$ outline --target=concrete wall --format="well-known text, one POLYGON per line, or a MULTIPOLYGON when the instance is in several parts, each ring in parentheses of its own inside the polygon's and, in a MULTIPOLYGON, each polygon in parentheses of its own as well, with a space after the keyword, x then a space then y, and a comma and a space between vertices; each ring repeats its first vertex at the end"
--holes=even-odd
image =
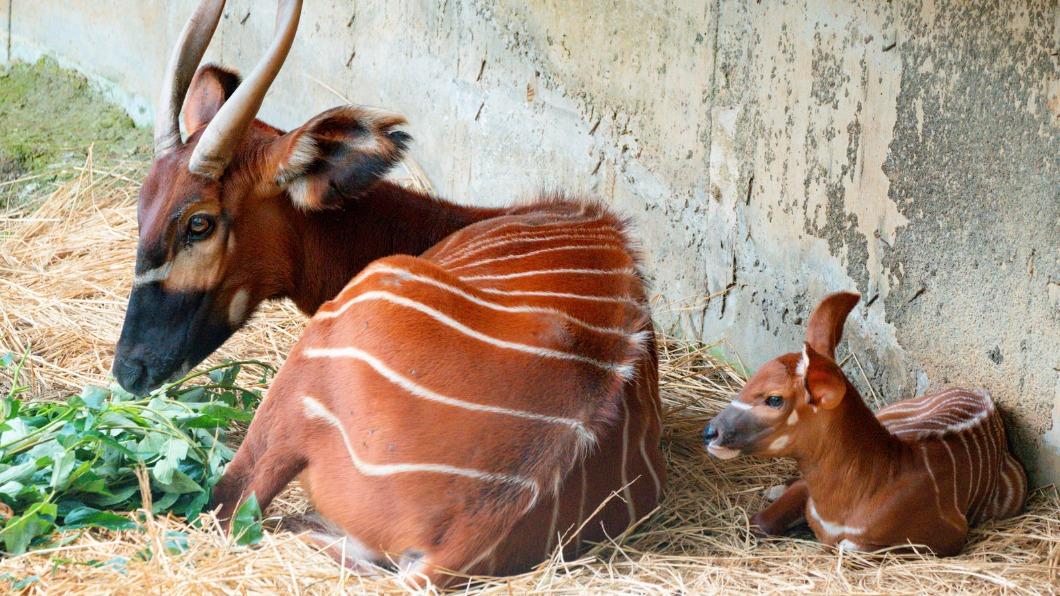
MULTIPOLYGON (((263 118, 290 127, 342 100, 382 106, 408 115, 416 141, 411 153, 443 195, 479 204, 500 204, 543 188, 595 193, 635 216, 642 230, 663 327, 706 341, 723 340, 751 366, 799 345, 804 320, 818 298, 832 289, 855 288, 866 297, 846 328, 850 347, 860 359, 847 367, 854 380, 891 400, 948 383, 985 386, 995 394, 1016 430, 1020 454, 1040 482, 1060 480, 1060 86, 1057 51, 1060 16, 1056 0, 881 2, 875 1, 550 1, 476 0, 370 1, 308 0, 295 49, 264 107, 263 118)), ((166 54, 194 0, 10 0, 12 59, 32 59, 44 52, 88 73, 140 121, 148 123, 166 54)), ((273 3, 231 0, 208 58, 248 71, 272 33, 273 3)))

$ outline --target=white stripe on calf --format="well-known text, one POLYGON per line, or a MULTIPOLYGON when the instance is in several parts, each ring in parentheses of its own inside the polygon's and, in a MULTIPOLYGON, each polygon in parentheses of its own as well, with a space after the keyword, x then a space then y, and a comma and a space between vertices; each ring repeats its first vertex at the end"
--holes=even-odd
POLYGON ((954 508, 958 516, 962 516, 963 512, 961 509, 958 498, 958 481, 960 473, 956 459, 947 441, 943 440, 941 443, 948 453, 952 465, 953 495, 954 508))
MULTIPOLYGON (((619 375, 623 378, 628 378, 632 373, 632 365, 605 362, 579 354, 575 354, 558 350, 499 339, 471 328, 443 313, 423 303, 385 291, 373 291, 364 293, 351 300, 348 304, 371 301, 383 301, 415 310, 424 314, 444 325, 467 336, 497 347, 526 353, 541 357, 581 362, 619 375)), ((323 318, 338 316, 329 312, 319 314, 323 318)))
POLYGON ((811 517, 820 525, 822 529, 832 537, 842 535, 860 535, 865 531, 865 527, 856 527, 833 523, 822 518, 817 512, 814 501, 811 497, 806 504, 808 504, 807 511, 811 517))
POLYGON ((163 281, 168 278, 173 266, 171 260, 156 268, 151 269, 134 277, 133 284, 134 288, 146 284, 163 281))
POLYGON ((347 432, 339 419, 322 403, 313 397, 307 395, 303 397, 304 410, 307 417, 323 420, 336 429, 340 434, 352 463, 359 472, 366 476, 384 476, 401 473, 414 473, 419 472, 436 473, 460 476, 488 482, 511 484, 523 487, 536 495, 538 490, 536 483, 527 478, 510 474, 487 472, 475 469, 457 467, 444 464, 418 463, 375 464, 362 460, 353 448, 347 432))
POLYGON ((524 271, 506 274, 484 275, 479 275, 462 277, 458 278, 463 281, 500 280, 520 278, 543 275, 566 274, 589 275, 625 275, 630 276, 635 274, 634 270, 630 268, 610 270, 575 268, 562 268, 555 269, 524 271))
POLYGON ((959 525, 946 518, 941 501, 941 493, 939 485, 929 460, 927 449, 924 444, 920 444, 921 454, 927 471, 932 481, 935 496, 936 506, 939 513, 939 517, 956 528, 960 529, 959 525))
POLYGON ((357 348, 349 347, 345 348, 308 348, 303 351, 306 358, 349 358, 366 364, 391 383, 400 387, 415 397, 468 410, 503 415, 546 423, 567 426, 576 432, 580 441, 592 443, 596 439, 581 421, 570 418, 545 415, 527 411, 471 402, 440 394, 400 374, 372 355, 357 348))

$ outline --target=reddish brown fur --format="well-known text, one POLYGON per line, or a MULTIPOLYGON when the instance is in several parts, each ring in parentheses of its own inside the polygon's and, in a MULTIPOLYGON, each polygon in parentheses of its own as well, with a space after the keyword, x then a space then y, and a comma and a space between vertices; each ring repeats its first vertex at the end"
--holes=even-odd
POLYGON ((873 415, 833 359, 846 317, 858 300, 857 294, 841 293, 827 297, 810 318, 804 354, 786 354, 766 364, 751 378, 735 401, 712 422, 706 433, 709 451, 722 458, 742 453, 794 457, 803 475, 773 504, 751 521, 766 534, 779 534, 805 517, 820 541, 846 548, 869 550, 912 544, 926 545, 939 555, 954 555, 963 548, 969 525, 1013 515, 1022 508, 1027 489, 1025 473, 1008 449, 1001 417, 986 394, 956 389, 894 404, 873 415), (783 398, 783 405, 773 408, 765 402, 771 395, 783 398))
POLYGON ((414 570, 437 582, 447 581, 440 568, 469 573, 513 573, 544 559, 563 534, 571 538, 567 554, 576 552, 582 540, 601 540, 616 535, 653 508, 666 473, 658 446, 660 431, 656 361, 641 279, 636 273, 609 275, 549 274, 495 282, 466 279, 560 268, 632 268, 634 263, 619 222, 603 209, 562 201, 517 208, 464 229, 420 257, 397 256, 375 261, 319 310, 282 369, 217 493, 225 517, 250 492, 266 503, 298 473, 318 510, 379 560, 414 552, 423 555, 414 570), (424 399, 357 357, 315 356, 320 348, 363 352, 381 361, 394 374, 437 393, 478 406, 495 407, 580 421, 597 445, 587 445, 571 427, 424 399), (395 300, 431 308, 488 337, 635 368, 630 378, 583 361, 562 360, 500 347, 454 330, 452 326, 395 300), (423 464, 448 466, 526 479, 537 488, 423 470, 374 472, 361 470, 354 457, 369 467, 423 464), (562 229, 568 239, 487 248, 496 231, 514 224, 543 239, 556 234, 541 231, 562 229), (629 299, 629 304, 601 303, 583 299, 489 293, 482 290, 556 292, 629 299), (335 415, 343 428, 307 411, 306 395, 335 415), (604 250, 554 250, 578 245, 578 236, 610 238, 591 245, 604 250), (466 259, 450 258, 474 240, 487 247, 466 259), (556 313, 499 311, 494 307, 554 309, 556 313), (613 335, 591 331, 576 321, 617 330, 613 335), (619 494, 591 521, 588 516, 614 492, 619 494), (350 454, 341 432, 351 437, 350 454), (552 250, 521 259, 519 254, 552 250), (503 258, 477 267, 467 264, 503 258), (461 292, 495 307, 469 300, 461 292))
POLYGON ((623 224, 604 208, 558 197, 507 209, 464 208, 378 179, 401 155, 408 137, 393 130, 402 119, 345 108, 328 111, 288 134, 256 121, 240 143, 225 174, 216 181, 189 173, 186 164, 202 129, 233 88, 231 73, 207 66, 196 76, 185 115, 189 142, 156 159, 141 192, 138 288, 159 285, 162 297, 201 292, 209 297, 205 320, 230 320, 234 331, 263 299, 288 297, 314 318, 280 371, 245 440, 213 495, 224 519, 252 492, 264 506, 299 473, 314 504, 328 521, 310 525, 309 538, 340 560, 344 552, 333 541, 349 537, 344 564, 391 558, 436 584, 452 581, 442 570, 497 574, 521 571, 544 559, 565 534, 570 555, 584 543, 614 537, 654 508, 666 476, 661 454, 657 362, 644 288, 623 224), (369 352, 399 374, 435 392, 493 410, 485 411, 420 398, 363 362, 340 357, 318 358, 306 350, 350 347, 369 352), (409 306, 371 298, 381 291, 438 312, 494 342, 467 335, 409 306), (422 469, 375 475, 376 467, 411 463, 483 471, 484 478, 422 469), (186 241, 184 231, 194 213, 217 217, 217 230, 204 240, 186 241), (558 273, 522 275, 540 269, 606 269, 616 273, 558 273), (346 440, 369 467, 354 465, 346 440), (493 481, 494 477, 526 480, 523 484, 493 481), (436 286, 452 286, 476 301, 436 286), (305 184, 292 200, 292 184, 305 184), (497 413, 496 407, 524 414, 497 413))

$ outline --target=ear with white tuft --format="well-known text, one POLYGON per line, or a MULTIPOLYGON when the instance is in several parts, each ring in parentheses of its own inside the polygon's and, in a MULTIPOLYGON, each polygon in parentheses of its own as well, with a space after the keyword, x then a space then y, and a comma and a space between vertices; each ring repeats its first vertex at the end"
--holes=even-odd
POLYGON ((825 409, 832 409, 838 406, 846 394, 847 385, 846 379, 838 365, 831 359, 818 353, 807 342, 804 346, 804 353, 807 358, 807 363, 804 381, 808 404, 815 408, 819 406, 825 409))
POLYGON ((805 344, 801 353, 800 358, 796 366, 795 372, 796 376, 803 378, 806 376, 807 369, 809 364, 809 358, 807 352, 805 344))
POLYGON ((280 137, 271 143, 267 151, 271 165, 265 169, 272 172, 271 178, 275 185, 288 191, 294 205, 306 210, 318 210, 340 206, 346 199, 355 198, 377 182, 403 157, 411 137, 396 128, 406 122, 401 116, 372 109, 348 106, 329 110, 312 119, 303 126, 280 137))

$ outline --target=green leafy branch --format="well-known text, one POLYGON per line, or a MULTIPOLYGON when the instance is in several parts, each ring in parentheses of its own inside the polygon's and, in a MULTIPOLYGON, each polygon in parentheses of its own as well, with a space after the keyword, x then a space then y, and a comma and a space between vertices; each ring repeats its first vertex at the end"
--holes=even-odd
MULTIPOLYGON (((275 369, 258 361, 229 362, 189 374, 139 399, 115 385, 108 388, 89 386, 65 402, 27 402, 19 398, 29 389, 19 382, 27 354, 0 356, 0 369, 9 372, 12 386, 0 404, 0 517, 0 540, 6 553, 16 554, 51 542, 55 531, 96 527, 118 530, 135 529, 139 524, 128 513, 144 507, 136 470, 141 465, 148 471, 151 511, 155 514, 171 513, 194 520, 208 504, 211 491, 235 453, 224 442, 232 429, 249 423, 261 397, 260 389, 238 386, 237 378, 242 370, 254 370, 260 374, 258 385, 263 387, 275 369)), ((240 520, 232 520, 245 542, 254 542, 261 535, 256 502, 240 509, 240 520)))

